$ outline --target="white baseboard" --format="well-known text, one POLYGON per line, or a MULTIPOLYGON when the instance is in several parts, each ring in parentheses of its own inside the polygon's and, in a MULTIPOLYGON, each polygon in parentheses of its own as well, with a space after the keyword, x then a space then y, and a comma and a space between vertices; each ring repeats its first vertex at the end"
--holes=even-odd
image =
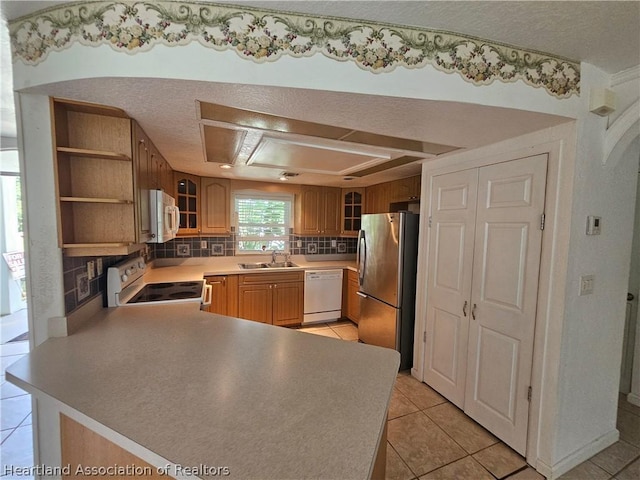
POLYGON ((630 392, 627 396, 627 401, 632 404, 638 406, 640 406, 640 395, 637 394, 633 392, 630 392))
POLYGON ((585 461, 614 443, 619 440, 619 431, 615 429, 570 454, 565 457, 554 465, 550 466, 539 460, 536 463, 536 470, 547 478, 547 480, 554 480, 585 461))

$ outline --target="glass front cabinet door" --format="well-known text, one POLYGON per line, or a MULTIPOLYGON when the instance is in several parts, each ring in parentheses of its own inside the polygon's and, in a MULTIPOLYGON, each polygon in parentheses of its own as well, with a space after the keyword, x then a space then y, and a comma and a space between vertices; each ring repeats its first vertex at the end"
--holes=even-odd
POLYGON ((354 188, 350 189, 342 189, 342 235, 349 236, 356 236, 361 227, 361 217, 363 212, 364 202, 364 188, 354 188))
POLYGON ((200 230, 199 215, 198 208, 200 201, 200 177, 177 172, 175 173, 176 197, 176 202, 180 212, 180 220, 178 236, 199 234, 200 230))

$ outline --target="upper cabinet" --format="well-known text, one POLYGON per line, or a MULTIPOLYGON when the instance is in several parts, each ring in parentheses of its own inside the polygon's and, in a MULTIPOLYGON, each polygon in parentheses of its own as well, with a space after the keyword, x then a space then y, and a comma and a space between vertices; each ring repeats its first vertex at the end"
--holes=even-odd
POLYGON ((59 236, 59 243, 66 256, 126 255, 143 247, 137 233, 136 222, 134 178, 131 120, 124 111, 115 108, 53 98, 51 103, 53 118, 53 136, 56 155, 55 167, 57 187, 59 236))
POLYGON ((150 221, 150 216, 149 191, 152 187, 151 173, 152 171, 152 157, 151 144, 149 139, 140 126, 134 121, 134 134, 133 138, 134 146, 134 169, 135 187, 138 199, 136 206, 137 221, 136 222, 139 241, 146 242, 151 240, 150 221))
POLYGON ((365 189, 363 188, 353 188, 349 189, 342 189, 341 234, 347 236, 356 236, 361 227, 361 216, 364 211, 365 189))
POLYGON ((421 176, 418 175, 390 182, 390 203, 399 202, 408 202, 419 201, 420 197, 421 176))
POLYGON ((339 235, 341 231, 341 219, 340 210, 342 203, 342 192, 339 188, 302 185, 299 193, 296 197, 295 208, 295 233, 301 235, 312 235, 335 236, 339 235))
POLYGON ((137 235, 140 242, 146 242, 151 240, 150 221, 149 189, 161 189, 173 196, 173 181, 172 170, 170 166, 137 122, 133 121, 133 151, 135 187, 137 199, 136 205, 137 225, 137 235))
POLYGON ((383 183, 370 186, 366 188, 366 196, 365 213, 383 213, 407 209, 410 204, 415 204, 419 203, 420 198, 421 178, 420 174, 412 177, 383 183))
POLYGON ((230 182, 228 179, 214 178, 201 178, 201 233, 205 234, 222 235, 228 235, 231 233, 230 210, 230 182))
POLYGON ((174 172, 175 194, 176 201, 180 212, 180 218, 178 235, 196 235, 200 233, 200 220, 199 216, 200 192, 200 177, 180 172, 174 172))

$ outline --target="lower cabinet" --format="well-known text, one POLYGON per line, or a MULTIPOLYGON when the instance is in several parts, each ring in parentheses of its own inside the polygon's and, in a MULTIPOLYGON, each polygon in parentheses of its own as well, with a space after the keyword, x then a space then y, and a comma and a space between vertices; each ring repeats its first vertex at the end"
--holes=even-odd
POLYGON ((115 478, 124 478, 128 474, 139 478, 154 479, 167 479, 172 477, 160 474, 157 468, 90 429, 63 414, 60 415, 61 455, 61 465, 69 470, 62 478, 99 476, 103 478, 110 475, 96 475, 101 470, 111 468, 117 473, 119 469, 126 470, 115 478))
POLYGON ((239 275, 238 298, 238 317, 245 319, 281 326, 291 326, 301 324, 303 319, 304 281, 304 274, 301 270, 296 272, 266 273, 239 275))
POLYGON ((211 303, 207 309, 208 312, 235 317, 238 316, 238 275, 218 275, 214 276, 206 276, 205 280, 207 284, 212 286, 212 296, 211 303))
POLYGON ((355 271, 347 270, 346 282, 347 284, 347 291, 346 300, 347 304, 346 313, 347 317, 355 323, 358 324, 360 316, 360 298, 358 294, 359 288, 358 273, 355 271))

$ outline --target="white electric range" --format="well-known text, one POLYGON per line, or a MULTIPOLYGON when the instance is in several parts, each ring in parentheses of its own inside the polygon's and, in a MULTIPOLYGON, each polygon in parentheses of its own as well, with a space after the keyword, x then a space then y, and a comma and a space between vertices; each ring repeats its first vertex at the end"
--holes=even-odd
POLYGON ((141 256, 135 259, 127 260, 108 268, 107 273, 107 287, 108 307, 147 305, 151 303, 155 304, 178 303, 199 303, 203 308, 211 304, 212 285, 206 285, 204 280, 152 283, 147 283, 143 277, 148 267, 141 256))

